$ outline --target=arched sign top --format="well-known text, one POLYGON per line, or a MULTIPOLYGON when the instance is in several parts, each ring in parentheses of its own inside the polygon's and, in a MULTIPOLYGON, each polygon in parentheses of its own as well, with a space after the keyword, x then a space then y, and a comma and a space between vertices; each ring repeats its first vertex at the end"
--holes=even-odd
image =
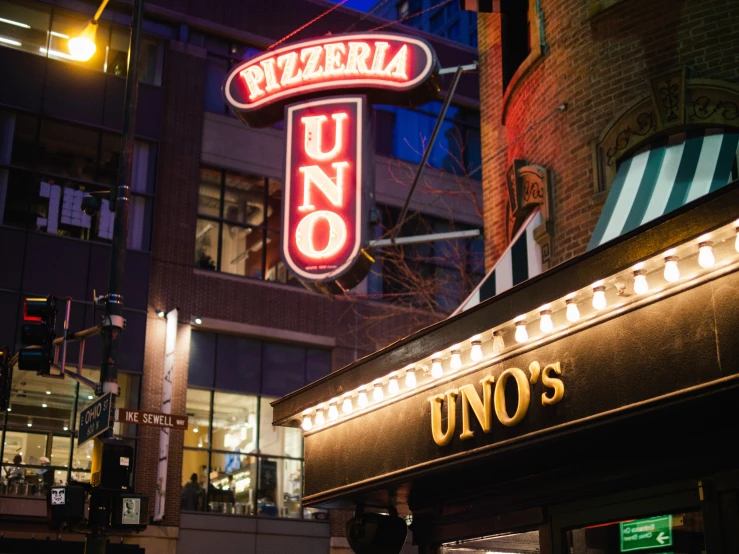
POLYGON ((339 91, 363 92, 373 101, 384 103, 420 103, 430 100, 439 91, 435 78, 438 65, 434 51, 428 43, 420 39, 389 33, 355 33, 340 35, 329 35, 321 38, 298 42, 260 55, 237 65, 228 75, 223 86, 224 99, 245 123, 255 126, 267 125, 282 119, 284 105, 289 101, 339 91))

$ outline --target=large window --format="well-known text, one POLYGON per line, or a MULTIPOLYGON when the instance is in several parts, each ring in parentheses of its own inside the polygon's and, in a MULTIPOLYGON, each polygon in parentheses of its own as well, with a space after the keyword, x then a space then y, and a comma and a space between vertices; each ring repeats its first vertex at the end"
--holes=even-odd
POLYGON ((252 515, 286 517, 313 517, 314 511, 302 509, 301 498, 302 491, 303 443, 301 430, 272 426, 273 413, 269 402, 329 374, 331 367, 331 353, 327 349, 194 330, 191 337, 186 405, 190 426, 185 435, 183 459, 181 509, 252 515))
MULTIPOLYGON (((91 192, 104 192, 115 186, 120 156, 121 137, 117 134, 21 112, 0 109, 0 223, 17 227, 88 240, 111 241, 114 217, 106 194, 97 215, 87 216, 81 209, 82 197, 91 192)), ((157 144, 137 140, 135 144, 131 191, 128 248, 149 251, 156 168, 157 144)))
MULTIPOLYGON (((0 5, 0 46, 22 50, 34 54, 81 65, 123 77, 127 75, 127 62, 130 32, 128 28, 100 21, 95 40, 97 49, 91 59, 86 62, 80 62, 73 60, 69 52, 68 42, 70 38, 79 35, 89 20, 91 15, 67 12, 41 4, 11 1, 2 1, 0 5)), ((142 38, 139 68, 139 82, 157 86, 162 84, 164 48, 162 43, 150 38, 142 38)))
POLYGON ((501 37, 503 72, 503 90, 507 87, 513 76, 532 51, 532 27, 531 22, 532 10, 529 0, 518 2, 506 4, 506 10, 501 19, 501 37))
POLYGON ((295 282, 280 258, 281 183, 275 179, 259 176, 239 174, 216 169, 202 168, 199 188, 196 238, 195 265, 199 268, 279 282, 295 282))
MULTIPOLYGON (((2 466, 0 481, 4 490, 13 494, 32 495, 44 495, 47 488, 55 484, 65 484, 73 481, 89 483, 93 442, 89 441, 81 446, 77 447, 77 424, 80 412, 96 399, 92 391, 68 377, 62 380, 42 377, 32 372, 16 369, 13 374, 9 409, 7 415, 7 425, 2 430, 4 438, 0 447, 2 466)), ((118 407, 137 409, 138 405, 140 379, 137 375, 119 373, 119 384, 121 393, 116 402, 118 407)), ((137 427, 116 422, 113 429, 114 436, 124 439, 135 447, 137 427)), ((100 372, 93 370, 83 370, 84 376, 98 382, 100 372)))
POLYGON ((181 506, 183 510, 206 511, 252 515, 299 518, 304 517, 301 502, 303 458, 301 430, 272 426, 271 398, 194 389, 190 388, 187 395, 187 412, 190 417, 190 426, 185 435, 185 449, 183 458, 181 506))
MULTIPOLYGON (((378 154, 401 159, 414 163, 420 163, 426 145, 431 136, 442 107, 442 103, 434 101, 413 110, 389 106, 376 106, 375 112, 376 124, 376 148, 378 154)), ((451 105, 448 110, 430 155, 429 164, 433 167, 458 175, 467 175, 480 179, 481 150, 479 112, 451 105)))

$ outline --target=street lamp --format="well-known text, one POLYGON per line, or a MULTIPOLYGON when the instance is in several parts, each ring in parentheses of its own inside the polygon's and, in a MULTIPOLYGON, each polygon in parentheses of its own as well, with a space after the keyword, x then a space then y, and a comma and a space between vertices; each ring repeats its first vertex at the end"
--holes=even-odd
POLYGON ((69 39, 68 44, 69 52, 74 60, 85 62, 92 58, 96 50, 95 38, 98 25, 98 21, 109 0, 103 0, 91 21, 89 21, 80 35, 69 39))

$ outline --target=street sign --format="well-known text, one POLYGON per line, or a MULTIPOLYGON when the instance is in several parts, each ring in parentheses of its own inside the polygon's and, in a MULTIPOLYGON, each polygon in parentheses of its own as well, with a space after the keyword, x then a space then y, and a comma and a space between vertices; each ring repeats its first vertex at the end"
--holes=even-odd
POLYGON ((99 435, 111 427, 111 393, 106 393, 80 412, 80 416, 78 442, 78 446, 99 435))
POLYGON ((673 544, 672 527, 672 515, 665 515, 646 519, 642 519, 620 523, 620 546, 621 552, 627 552, 631 551, 671 546, 673 544))
POLYGON ((115 420, 119 422, 134 424, 154 426, 162 428, 188 429, 188 417, 186 416, 144 411, 137 411, 120 408, 116 409, 115 420))

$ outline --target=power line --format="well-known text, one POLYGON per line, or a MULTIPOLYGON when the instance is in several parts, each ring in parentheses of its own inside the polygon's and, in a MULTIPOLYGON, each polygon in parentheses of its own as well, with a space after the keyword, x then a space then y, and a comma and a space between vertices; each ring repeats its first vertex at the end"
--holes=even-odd
POLYGON ((270 50, 282 43, 314 23, 330 13, 334 10, 346 3, 349 0, 341 0, 333 6, 313 19, 309 21, 284 37, 267 48, 267 50, 270 50))

